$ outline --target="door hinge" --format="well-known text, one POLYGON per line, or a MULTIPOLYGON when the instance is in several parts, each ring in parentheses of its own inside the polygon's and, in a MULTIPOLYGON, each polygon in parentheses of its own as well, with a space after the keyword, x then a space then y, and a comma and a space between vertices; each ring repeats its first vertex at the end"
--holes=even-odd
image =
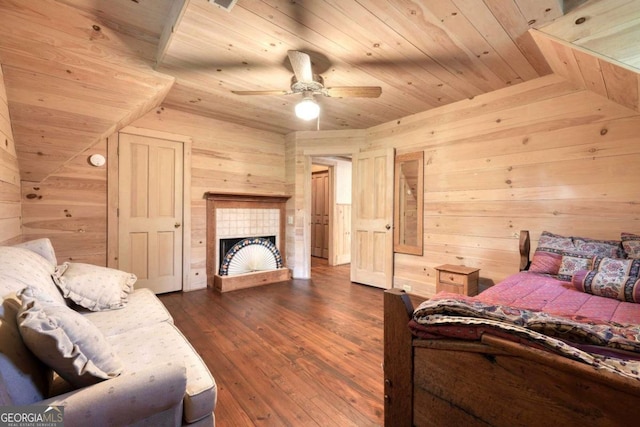
POLYGON ((119 208, 116 209, 117 217, 119 217, 119 208))

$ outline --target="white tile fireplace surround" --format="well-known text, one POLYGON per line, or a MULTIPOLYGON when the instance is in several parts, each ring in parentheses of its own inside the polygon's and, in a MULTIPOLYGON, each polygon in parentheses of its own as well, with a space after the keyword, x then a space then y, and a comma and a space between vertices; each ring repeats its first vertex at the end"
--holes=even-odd
MULTIPOLYGON (((278 248, 280 241, 280 210, 272 208, 261 209, 253 208, 215 208, 216 222, 216 238, 215 245, 219 248, 221 239, 249 238, 254 237, 271 236, 275 236, 275 244, 278 248)), ((215 272, 219 271, 220 264, 218 255, 216 259, 215 272)))

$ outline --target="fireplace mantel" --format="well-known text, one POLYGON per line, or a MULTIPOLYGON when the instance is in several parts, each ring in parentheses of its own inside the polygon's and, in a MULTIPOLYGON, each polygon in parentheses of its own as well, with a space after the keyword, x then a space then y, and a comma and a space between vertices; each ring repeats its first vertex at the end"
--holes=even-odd
MULTIPOLYGON (((283 265, 286 265, 285 236, 285 229, 286 221, 285 214, 286 203, 290 196, 284 195, 270 195, 243 193, 211 192, 207 192, 203 195, 206 200, 207 236, 207 285, 211 288, 219 288, 219 280, 215 281, 217 275, 216 266, 216 260, 218 259, 217 228, 216 209, 279 209, 279 240, 277 245, 283 261, 283 265)), ((266 284, 266 281, 261 279, 251 279, 258 284, 266 284)), ((220 291, 225 291, 222 289, 216 289, 220 291)))
POLYGON ((205 198, 209 201, 220 202, 251 203, 285 203, 292 196, 282 195, 267 195, 244 193, 236 193, 214 192, 205 192, 205 198))

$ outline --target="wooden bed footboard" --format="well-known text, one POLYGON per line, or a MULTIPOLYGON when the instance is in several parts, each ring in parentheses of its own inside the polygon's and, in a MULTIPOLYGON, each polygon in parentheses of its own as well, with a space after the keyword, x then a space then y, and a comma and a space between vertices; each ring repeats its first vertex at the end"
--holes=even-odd
POLYGON ((418 339, 412 336, 407 325, 412 308, 409 298, 403 291, 392 289, 384 293, 384 336, 385 426, 537 426, 546 425, 569 426, 619 426, 636 425, 640 419, 640 381, 629 379, 610 372, 600 371, 582 363, 554 354, 485 334, 481 342, 418 339))

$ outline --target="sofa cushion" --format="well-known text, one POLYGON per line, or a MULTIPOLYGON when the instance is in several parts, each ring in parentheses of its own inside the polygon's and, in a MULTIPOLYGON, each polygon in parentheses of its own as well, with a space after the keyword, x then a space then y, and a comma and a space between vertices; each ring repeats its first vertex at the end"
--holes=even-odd
POLYGON ((129 296, 128 303, 124 308, 117 310, 98 312, 94 312, 87 310, 78 310, 82 315, 88 319, 106 336, 112 336, 124 333, 133 329, 141 328, 163 322, 173 323, 173 320, 166 308, 153 292, 147 288, 141 288, 133 291, 129 296))
POLYGON ((13 405, 26 405, 40 401, 46 396, 47 380, 50 374, 50 369, 40 362, 25 345, 19 332, 16 317, 21 303, 14 297, 5 297, 0 308, 0 406, 13 405))
POLYGON ((36 289, 28 287, 17 295, 22 299, 22 306, 17 316, 20 333, 26 345, 41 361, 55 370, 58 374, 75 387, 84 387, 119 375, 122 371, 122 364, 101 332, 88 320, 64 304, 60 304, 36 289))
POLYGON ((135 275, 119 270, 90 264, 66 262, 56 268, 52 278, 61 291, 64 297, 83 307, 93 311, 103 311, 123 308, 128 303, 128 296, 133 290, 133 286, 137 279, 135 275))
POLYGON ((171 361, 184 364, 186 368, 187 379, 186 392, 184 399, 184 419, 188 422, 193 422, 208 416, 213 412, 217 397, 217 388, 214 380, 203 361, 188 341, 175 326, 166 322, 162 322, 154 325, 132 330, 117 336, 107 338, 116 352, 122 359, 125 369, 128 374, 142 370, 148 365, 167 363, 171 361))
POLYGON ((58 303, 65 304, 65 300, 53 281, 52 277, 55 267, 43 257, 28 249, 18 247, 0 246, 0 276, 7 279, 0 282, 2 296, 18 292, 28 286, 39 289, 41 291, 46 293, 58 303))

